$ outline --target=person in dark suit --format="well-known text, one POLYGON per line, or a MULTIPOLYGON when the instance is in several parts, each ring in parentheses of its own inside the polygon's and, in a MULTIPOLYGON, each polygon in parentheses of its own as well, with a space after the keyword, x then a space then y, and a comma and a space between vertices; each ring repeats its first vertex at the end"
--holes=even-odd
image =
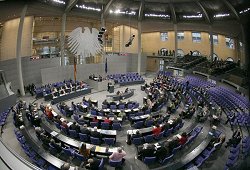
POLYGON ((168 142, 164 143, 164 144, 161 148, 157 150, 155 154, 158 160, 164 160, 165 158, 171 154, 171 153, 169 149, 169 143, 168 142))
POLYGON ((137 130, 135 135, 134 133, 131 138, 131 141, 133 138, 137 138, 142 137, 142 135, 139 130, 137 130))
POLYGON ((55 143, 55 140, 53 139, 50 140, 50 145, 52 146, 60 153, 62 150, 61 146, 59 144, 55 143))
POLYGON ((147 157, 151 157, 155 155, 156 150, 154 145, 146 143, 143 145, 143 147, 141 151, 139 151, 138 156, 139 159, 147 157))
POLYGON ((169 149, 171 153, 172 151, 172 150, 178 146, 179 146, 179 141, 177 137, 174 137, 169 143, 169 149))
POLYGON ((80 133, 89 135, 90 133, 89 129, 87 128, 87 124, 84 124, 84 126, 81 126, 80 129, 80 133))
POLYGON ((90 132, 90 134, 92 137, 99 138, 99 139, 103 137, 101 136, 100 132, 97 131, 97 127, 94 127, 94 130, 90 132))
POLYGON ((81 132, 80 131, 80 126, 76 124, 78 123, 74 122, 73 123, 73 124, 68 128, 72 130, 76 130, 77 133, 81 132))
POLYGON ((88 163, 85 167, 86 169, 95 170, 99 169, 100 162, 101 161, 95 158, 93 159, 88 159, 88 163))

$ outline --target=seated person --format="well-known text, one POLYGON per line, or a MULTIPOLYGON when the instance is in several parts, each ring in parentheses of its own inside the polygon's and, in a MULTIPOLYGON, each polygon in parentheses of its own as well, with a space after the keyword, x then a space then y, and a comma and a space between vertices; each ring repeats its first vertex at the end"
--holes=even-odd
POLYGON ((97 122, 98 124, 99 120, 97 118, 97 116, 94 116, 92 120, 92 122, 97 122))
POLYGON ((69 170, 70 168, 70 163, 66 163, 68 162, 64 163, 60 168, 62 170, 69 170))
POLYGON ((67 129, 68 129, 67 120, 63 120, 61 124, 61 125, 67 129))
POLYGON ((60 153, 62 150, 61 146, 59 144, 55 143, 55 140, 53 139, 50 140, 50 145, 54 147, 57 151, 58 152, 60 153))
POLYGON ((124 92, 125 93, 129 92, 129 89, 127 87, 124 92))
POLYGON ((137 138, 142 137, 142 135, 138 129, 136 132, 136 133, 131 136, 131 141, 133 138, 137 138))
POLYGON ((90 149, 87 149, 86 144, 85 143, 81 143, 79 149, 78 153, 79 152, 82 156, 83 154, 84 158, 89 158, 90 156, 90 149))
POLYGON ((241 136, 241 132, 239 128, 233 133, 231 140, 230 138, 228 142, 227 142, 225 147, 227 148, 229 146, 234 146, 234 147, 238 145, 240 142, 242 138, 241 136))
POLYGON ((90 130, 88 129, 87 124, 84 124, 84 125, 80 127, 80 133, 89 135, 90 134, 90 130))
POLYGON ((157 150, 155 154, 158 160, 163 160, 171 154, 171 153, 169 149, 169 143, 167 142, 165 142, 162 147, 159 147, 161 148, 157 150))
POLYGON ((143 147, 141 151, 139 151, 138 156, 139 160, 140 159, 147 157, 151 157, 155 155, 156 149, 154 145, 152 144, 145 143, 144 145, 143 143, 143 147))
POLYGON ((118 120, 116 115, 114 115, 114 118, 112 122, 115 123, 119 123, 119 120, 118 120))
POLYGON ((158 123, 156 126, 152 131, 153 135, 156 137, 158 137, 161 132, 162 129, 159 125, 158 123))
POLYGON ((77 133, 81 132, 80 131, 80 127, 76 122, 72 122, 74 123, 68 128, 71 130, 76 130, 77 133))
POLYGON ((90 136, 97 138, 100 138, 98 139, 102 138, 102 137, 101 133, 97 131, 97 127, 96 126, 92 129, 94 130, 90 132, 90 136))
POLYGON ((107 123, 111 124, 111 119, 110 121, 109 116, 107 116, 104 120, 105 123, 107 123))
POLYGON ((116 94, 117 95, 121 95, 121 92, 118 90, 116 94))
POLYGON ((219 136, 221 137, 217 137, 213 136, 213 137, 209 143, 208 147, 215 147, 225 142, 225 137, 227 136, 223 135, 219 136))
POLYGON ((172 151, 172 150, 178 146, 179 146, 179 140, 176 136, 174 137, 173 138, 170 142, 169 140, 169 149, 171 153, 172 151))
POLYGON ((148 122, 152 121, 153 120, 151 116, 149 116, 144 122, 144 126, 147 127, 148 122))
POLYGON ((181 138, 179 138, 179 144, 182 145, 183 145, 187 142, 188 138, 187 134, 188 133, 184 132, 181 134, 181 138))
POLYGON ((77 107, 76 104, 74 104, 73 100, 71 103, 71 108, 74 110, 76 110, 77 107))
POLYGON ((124 158, 126 154, 125 150, 124 152, 123 150, 120 146, 119 148, 118 146, 117 151, 113 152, 112 155, 109 156, 109 159, 113 161, 122 161, 122 163, 126 160, 124 158))
POLYGON ((98 170, 99 168, 100 162, 101 161, 95 158, 91 159, 88 159, 87 163, 88 161, 88 164, 84 167, 87 169, 94 170, 98 170))

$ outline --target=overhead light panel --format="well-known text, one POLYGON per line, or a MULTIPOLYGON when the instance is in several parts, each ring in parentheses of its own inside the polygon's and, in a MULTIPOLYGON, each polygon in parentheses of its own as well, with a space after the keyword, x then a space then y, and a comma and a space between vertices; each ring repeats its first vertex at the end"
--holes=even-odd
POLYGON ((98 11, 99 12, 102 10, 100 8, 96 8, 87 6, 83 4, 84 5, 76 5, 77 8, 79 8, 87 10, 98 11))
POLYGON ((250 11, 250 8, 248 8, 246 9, 241 11, 238 13, 242 14, 247 12, 250 11))
POLYGON ((230 16, 230 14, 226 14, 228 13, 224 14, 218 14, 214 15, 214 18, 220 18, 230 16))
POLYGON ((152 17, 165 18, 170 18, 170 15, 162 14, 146 13, 145 16, 146 17, 152 17))
POLYGON ((191 19, 194 18, 202 18, 202 14, 197 14, 199 15, 183 15, 183 18, 191 19))
POLYGON ((53 2, 61 4, 65 4, 65 2, 61 0, 52 0, 53 2))

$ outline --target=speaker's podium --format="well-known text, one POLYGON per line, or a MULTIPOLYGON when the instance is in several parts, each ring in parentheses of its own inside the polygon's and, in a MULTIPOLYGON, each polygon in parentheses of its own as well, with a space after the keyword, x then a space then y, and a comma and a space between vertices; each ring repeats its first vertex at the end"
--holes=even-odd
POLYGON ((114 85, 110 85, 109 88, 109 93, 114 93, 114 85))

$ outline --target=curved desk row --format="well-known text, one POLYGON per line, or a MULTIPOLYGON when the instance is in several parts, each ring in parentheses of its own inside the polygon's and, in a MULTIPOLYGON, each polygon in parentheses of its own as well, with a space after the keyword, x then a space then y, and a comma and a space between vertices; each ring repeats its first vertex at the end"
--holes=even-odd
MULTIPOLYGON (((44 130, 50 134, 55 138, 61 142, 65 144, 74 148, 80 149, 79 148, 81 141, 76 140, 66 136, 60 133, 58 133, 51 129, 47 124, 42 122, 41 125, 41 126, 44 130)), ((109 156, 107 155, 111 155, 114 151, 117 151, 117 147, 107 148, 109 147, 98 146, 86 143, 87 148, 91 149, 91 152, 95 154, 99 154, 109 156)))
MULTIPOLYGON (((61 169, 61 167, 65 162, 66 164, 66 162, 50 154, 50 153, 43 149, 42 145, 41 145, 37 142, 33 140, 31 136, 28 132, 26 128, 22 127, 21 126, 20 131, 21 131, 23 136, 24 136, 26 140, 34 151, 42 158, 54 166, 60 169, 61 169)), ((71 170, 75 169, 75 167, 71 166, 70 169, 71 170)))
POLYGON ((167 169, 172 170, 176 170, 181 169, 186 165, 192 161, 205 150, 205 149, 208 145, 210 142, 212 138, 212 135, 208 134, 206 138, 194 149, 189 153, 183 156, 179 159, 179 161, 171 163, 172 164, 167 164, 167 165, 152 169, 155 170, 160 170, 164 169, 165 170, 167 169))
POLYGON ((85 89, 76 90, 78 91, 73 91, 67 94, 61 95, 57 97, 53 97, 52 94, 47 94, 49 95, 45 96, 45 100, 52 100, 51 103, 51 104, 55 104, 60 102, 74 98, 90 93, 91 93, 91 88, 83 88, 85 89), (50 99, 47 99, 48 98, 50 99))
POLYGON ((134 90, 130 90, 127 92, 123 93, 119 95, 107 95, 107 97, 112 97, 114 101, 117 101, 126 99, 134 95, 134 90))

